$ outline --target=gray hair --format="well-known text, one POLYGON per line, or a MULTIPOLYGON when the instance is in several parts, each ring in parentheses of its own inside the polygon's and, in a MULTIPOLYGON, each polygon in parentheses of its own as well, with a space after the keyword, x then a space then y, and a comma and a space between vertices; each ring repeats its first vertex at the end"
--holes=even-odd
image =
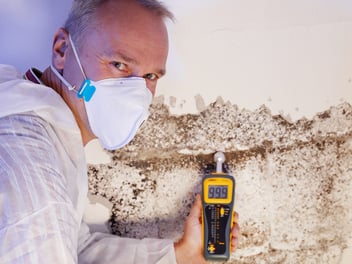
MULTIPOLYGON (((95 21, 94 17, 97 9, 103 4, 110 0, 73 0, 71 10, 65 23, 64 22, 64 27, 69 33, 74 41, 79 45, 81 44, 81 40, 89 28, 90 25, 95 21)), ((163 19, 168 18, 174 22, 174 15, 169 11, 165 5, 157 0, 135 0, 140 6, 144 7, 149 10, 163 19)), ((123 0, 121 1, 127 1, 123 0)))

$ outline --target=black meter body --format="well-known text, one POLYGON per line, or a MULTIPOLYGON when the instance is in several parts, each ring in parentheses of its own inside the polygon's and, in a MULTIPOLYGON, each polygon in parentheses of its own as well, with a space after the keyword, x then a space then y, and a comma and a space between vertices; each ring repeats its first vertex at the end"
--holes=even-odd
POLYGON ((233 218, 235 190, 235 181, 233 176, 223 173, 214 172, 203 176, 202 183, 202 199, 203 211, 202 216, 204 257, 208 260, 213 261, 223 261, 229 259, 231 251, 231 230, 233 223, 233 218))

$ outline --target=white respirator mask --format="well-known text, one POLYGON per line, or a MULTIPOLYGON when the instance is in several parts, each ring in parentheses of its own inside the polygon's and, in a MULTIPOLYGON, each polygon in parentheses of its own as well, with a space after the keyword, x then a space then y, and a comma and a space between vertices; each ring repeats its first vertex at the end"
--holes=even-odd
POLYGON ((93 132, 101 144, 105 149, 112 150, 121 148, 130 142, 143 122, 148 118, 149 114, 148 109, 152 100, 152 94, 146 85, 145 79, 140 77, 112 78, 104 79, 97 81, 93 81, 87 78, 84 71, 70 35, 68 36, 77 62, 84 77, 84 80, 79 90, 76 90, 51 64, 51 68, 54 73, 65 85, 70 90, 76 92, 79 98, 83 98, 88 118, 89 124, 93 132))

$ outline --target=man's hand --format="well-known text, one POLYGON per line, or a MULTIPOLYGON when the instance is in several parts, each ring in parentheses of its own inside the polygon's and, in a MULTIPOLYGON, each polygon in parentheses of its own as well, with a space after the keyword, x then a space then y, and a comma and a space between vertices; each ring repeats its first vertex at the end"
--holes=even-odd
MULTIPOLYGON (((174 245, 176 254, 176 259, 178 264, 193 264, 203 264, 207 263, 203 255, 202 234, 202 225, 201 221, 202 207, 201 198, 198 193, 196 200, 191 209, 188 217, 185 224, 183 238, 174 245)), ((239 230, 238 222, 238 215, 239 214, 235 213, 234 221, 232 231, 232 238, 231 242, 232 250, 233 252, 236 248, 238 243, 239 230)))

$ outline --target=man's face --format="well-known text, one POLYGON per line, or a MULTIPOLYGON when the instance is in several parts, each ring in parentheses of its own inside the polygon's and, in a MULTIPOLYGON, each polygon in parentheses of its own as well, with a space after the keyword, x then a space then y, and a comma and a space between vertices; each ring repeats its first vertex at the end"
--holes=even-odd
MULTIPOLYGON (((87 77, 95 81, 108 78, 114 78, 134 76, 146 78, 147 86, 154 96, 158 79, 162 77, 165 73, 165 68, 168 50, 168 40, 166 28, 161 18, 142 8, 132 1, 109 1, 98 9, 96 25, 93 26, 84 37, 81 45, 75 44, 78 50, 78 54, 87 77)), ((71 55, 66 62, 71 70, 69 74, 75 84, 79 87, 83 80, 83 76, 78 69, 78 65, 71 51, 71 55)))

